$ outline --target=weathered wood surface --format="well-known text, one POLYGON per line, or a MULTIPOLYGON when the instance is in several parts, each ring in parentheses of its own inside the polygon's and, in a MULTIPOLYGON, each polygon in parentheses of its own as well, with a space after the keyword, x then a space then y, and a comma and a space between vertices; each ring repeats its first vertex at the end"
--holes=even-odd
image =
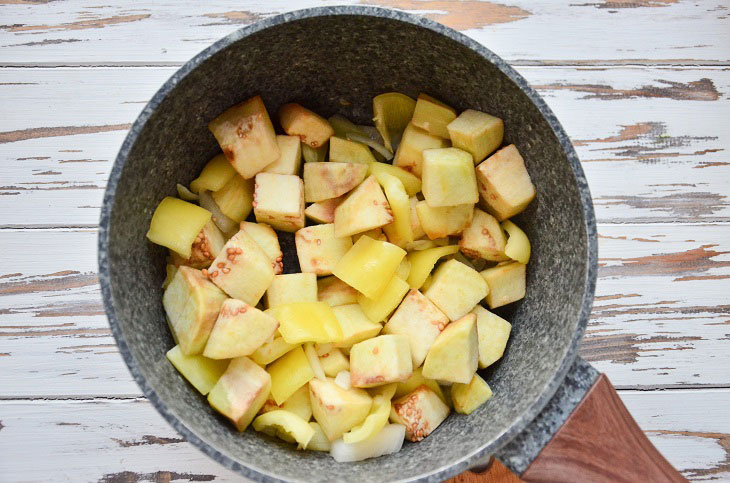
MULTIPOLYGON (((730 291, 730 226, 725 224, 703 225, 656 224, 652 225, 608 225, 599 227, 600 270, 595 306, 581 354, 600 370, 606 372, 619 388, 648 389, 675 387, 730 387, 730 351, 726 350, 730 316, 727 295, 730 291)), ((46 397, 110 395, 117 396, 141 395, 121 361, 103 313, 96 275, 96 230, 38 229, 34 230, 0 230, 0 246, 16 256, 11 264, 6 264, 0 282, 0 390, 2 397, 46 397)))
MULTIPOLYGON (((730 165, 727 148, 730 143, 730 128, 726 120, 730 107, 730 71, 724 68, 699 69, 628 67, 615 68, 545 67, 522 67, 518 70, 544 95, 574 141, 590 183, 599 223, 689 222, 730 221, 730 177, 723 175, 730 165)), ((24 227, 95 226, 107 176, 127 128, 160 85, 174 72, 174 68, 70 68, 38 69, 0 68, 0 93, 7 115, 0 117, 0 161, 4 166, 0 184, 0 227, 24 227)))
MULTIPOLYGON (((589 180, 599 221, 600 269, 596 303, 581 354, 609 376, 640 426, 666 457, 691 480, 730 479, 730 353, 728 346, 730 275, 730 128, 727 121, 730 110, 730 6, 724 1, 632 0, 575 2, 396 0, 363 0, 367 4, 387 4, 428 16, 465 32, 511 62, 536 87, 557 114, 575 144, 589 180)), ((103 314, 96 274, 96 227, 103 190, 111 165, 128 127, 153 93, 182 63, 220 37, 252 21, 289 9, 334 4, 326 0, 293 1, 282 4, 256 0, 180 3, 22 0, 0 0, 0 249, 0 480, 14 481, 226 481, 238 478, 183 442, 143 399, 121 360, 103 314)))
MULTIPOLYGON (((0 469, 3 481, 97 481, 105 483, 191 481, 240 481, 234 474, 209 459, 180 437, 145 400, 95 400, 73 401, 0 401, 0 469)), ((634 417, 660 451, 688 478, 702 480, 730 478, 730 390, 709 390, 652 392, 622 392, 622 399, 634 417)))
POLYGON ((567 61, 585 63, 608 62, 615 63, 726 64, 729 58, 727 47, 730 42, 727 3, 722 0, 709 0, 695 3, 676 0, 591 0, 576 2, 513 0, 488 1, 464 0, 456 2, 441 0, 344 0, 336 2, 325 0, 293 0, 277 3, 254 0, 232 0, 209 2, 189 2, 182 9, 177 2, 83 1, 51 2, 47 0, 1 0, 0 5, 0 44, 2 48, 0 62, 7 64, 47 63, 54 65, 135 63, 139 64, 182 63, 217 39, 252 21, 286 10, 336 4, 364 4, 394 7, 424 15, 463 31, 512 62, 541 64, 567 61))

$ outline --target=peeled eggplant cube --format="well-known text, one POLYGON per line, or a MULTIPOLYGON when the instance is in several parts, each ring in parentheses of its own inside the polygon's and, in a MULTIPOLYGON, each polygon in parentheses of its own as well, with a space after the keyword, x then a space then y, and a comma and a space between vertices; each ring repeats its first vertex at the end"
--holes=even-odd
POLYGON ((296 249, 301 271, 307 273, 313 273, 319 276, 331 275, 336 265, 352 246, 352 241, 350 236, 335 238, 335 224, 321 224, 303 228, 297 231, 295 237, 296 249))
POLYGON ((421 178, 422 170, 422 154, 425 149, 443 148, 451 145, 448 140, 432 135, 410 123, 406 128, 404 132, 393 161, 393 165, 401 168, 421 178))
POLYGON ((368 393, 362 389, 352 388, 348 390, 343 389, 331 379, 322 380, 312 379, 309 384, 310 399, 314 418, 330 441, 340 438, 343 434, 362 422, 368 416, 372 403, 372 399, 368 393))
POLYGON ((488 306, 492 309, 511 303, 524 298, 526 291, 526 266, 517 262, 504 262, 496 266, 479 272, 489 286, 489 293, 486 298, 488 306))
POLYGON ((277 320, 258 309, 242 301, 234 299, 226 299, 222 306, 203 353, 204 356, 213 359, 228 359, 251 355, 268 340, 272 338, 279 325, 277 320))
POLYGON ((444 403, 449 404, 447 399, 437 381, 425 378, 422 373, 422 367, 414 369, 412 375, 405 381, 397 383, 396 389, 393 397, 397 399, 412 392, 420 386, 425 385, 435 393, 444 403))
POLYGON ((202 353, 226 296, 223 292, 206 278, 199 270, 184 266, 180 266, 172 281, 163 294, 163 306, 182 351, 186 355, 193 355, 202 353))
POLYGON ((172 197, 166 197, 160 203, 153 214, 149 229, 146 236, 152 242, 166 247, 178 253, 181 257, 187 259, 192 255, 192 246, 202 229, 211 219, 210 212, 194 204, 172 197))
POLYGON ((253 306, 257 304, 274 278, 274 271, 270 260, 256 242, 242 229, 226 242, 220 254, 214 261, 208 273, 209 278, 221 289, 233 298, 239 299, 253 306))
POLYGON ((269 173, 259 173, 255 180, 254 203, 253 203, 256 220, 260 223, 266 223, 281 231, 293 232, 305 226, 304 205, 304 195, 302 179, 297 176, 269 173))
POLYGON ((257 244, 270 260, 275 274, 281 274, 283 271, 283 255, 276 232, 269 225, 262 223, 244 222, 240 225, 241 230, 245 231, 257 244))
POLYGON ((267 307, 271 308, 290 303, 301 302, 317 302, 317 278, 315 274, 311 273, 294 273, 290 274, 276 275, 273 280, 266 293, 265 298, 267 307))
POLYGON ((200 269, 208 267, 220 252, 225 242, 224 235, 211 219, 204 226, 193 243, 191 249, 191 256, 186 259, 182 257, 174 251, 170 251, 172 261, 175 266, 186 265, 191 267, 200 269))
POLYGON ((475 270, 456 260, 451 259, 441 264, 433 274, 433 282, 423 294, 453 321, 462 317, 468 313, 487 295, 489 288, 482 275, 475 270))
POLYGON ((479 200, 479 196, 472 157, 468 152, 455 148, 443 148, 439 149, 431 149, 423 151, 422 180, 422 191, 427 204, 431 207, 437 207, 454 206, 466 204, 476 204, 479 200))
POLYGON ((308 206, 305 210, 305 216, 316 223, 333 223, 335 218, 335 210, 345 199, 346 195, 344 195, 339 197, 313 203, 308 206))
POLYGON ((203 395, 207 395, 227 368, 229 361, 225 360, 214 360, 198 355, 187 356, 183 354, 179 346, 177 345, 167 352, 166 356, 176 369, 203 395))
POLYGON ((335 348, 330 344, 316 344, 315 349, 319 358, 320 364, 326 376, 334 378, 339 372, 349 370, 349 360, 342 352, 339 348, 335 348))
POLYGON ((383 328, 383 334, 398 334, 406 336, 409 342, 413 366, 415 369, 423 363, 430 348, 438 336, 449 323, 448 317, 444 314, 427 298, 417 290, 411 290, 383 328))
POLYGON ((276 139, 276 135, 265 106, 260 96, 256 96, 230 108, 209 123, 208 127, 215 137, 222 149, 226 157, 241 176, 246 179, 250 179, 279 158, 280 152, 276 139))
POLYGON ((479 304, 472 311, 477 317, 477 330, 479 345, 479 368, 486 368, 501 358, 505 350, 511 331, 511 324, 507 321, 495 314, 485 309, 479 304))
POLYGON ((451 388, 451 396, 455 411, 464 414, 470 414, 492 397, 492 391, 488 384, 476 373, 468 384, 455 383, 451 388))
POLYGON ((334 224, 335 224, 335 237, 345 237, 387 225, 393 221, 393 215, 385 196, 375 176, 370 176, 351 192, 347 197, 335 210, 334 224))
POLYGON ((350 373, 351 383, 353 387, 367 388, 407 380, 412 372, 412 363, 408 338, 401 335, 382 335, 353 345, 350 351, 350 373))
POLYGON ((249 216, 253 206, 254 183, 252 179, 245 179, 239 175, 234 175, 220 190, 213 192, 211 196, 220 209, 222 213, 236 222, 240 222, 249 216))
POLYGON ((479 354, 476 321, 476 315, 469 313, 460 319, 448 325, 437 338, 430 349, 424 363, 423 372, 424 377, 446 383, 459 383, 466 384, 470 382, 478 367, 478 360, 479 354))
POLYGON ((461 239, 459 242, 459 249, 466 255, 473 258, 481 258, 485 260, 498 262, 507 260, 508 258, 505 253, 506 242, 506 238, 502 229, 498 221, 491 215, 475 207, 471 223, 463 230, 461 239))
POLYGON ((417 100, 411 123, 420 128, 425 130, 431 134, 442 138, 449 139, 449 132, 446 126, 450 123, 457 117, 456 111, 451 107, 432 97, 422 93, 417 100))
POLYGON ((467 204, 445 207, 432 207, 425 201, 419 201, 416 205, 416 211, 422 228, 428 238, 432 240, 461 233, 468 225, 471 222, 473 214, 473 204, 467 204))
POLYGON ((375 336, 381 331, 381 325, 370 320, 365 314, 359 304, 349 304, 332 307, 332 309, 343 332, 343 339, 335 344, 336 347, 349 347, 357 343, 375 336))
POLYGON ((449 415, 450 409, 432 390, 425 385, 421 385, 411 393, 393 402, 391 412, 390 419, 393 423, 405 425, 406 429, 406 439, 417 443, 433 432, 449 415))
POLYGON ((329 145, 329 161, 341 163, 357 163, 367 165, 371 163, 377 163, 375 158, 367 145, 361 143, 348 140, 337 137, 331 137, 329 145))
POLYGON ((325 302, 332 307, 340 305, 354 304, 357 303, 357 298, 358 292, 343 281, 334 276, 319 278, 317 282, 318 290, 318 300, 325 302))
POLYGON ((331 162, 318 162, 306 163, 303 170, 305 202, 316 202, 338 197, 352 190, 364 180, 368 172, 368 166, 364 164, 331 162))
POLYGON ((501 145, 504 132, 504 124, 501 119, 479 111, 469 109, 460 114, 457 118, 448 124, 447 129, 453 146, 462 149, 471 153, 475 163, 480 162, 501 145))
POLYGON ((275 335, 273 340, 266 342, 261 346, 251 355, 251 359, 259 365, 264 366, 271 363, 297 347, 299 345, 287 343, 281 335, 275 335))
POLYGON ((333 128, 326 119, 296 103, 290 103, 282 106, 279 111, 279 119, 282 127, 286 134, 299 137, 302 143, 306 144, 313 148, 318 148, 324 145, 334 133, 333 128))
POLYGON ((208 401, 212 407, 232 421, 240 432, 246 429, 265 402, 271 390, 271 378, 267 372, 247 357, 241 357, 232 360, 226 370, 208 395, 208 401))
POLYGON ((476 173, 482 205, 500 221, 510 218, 523 211, 536 196, 536 192, 522 157, 514 145, 509 145, 495 153, 477 166, 476 173))
POLYGON ((298 175, 302 161, 302 153, 300 140, 297 136, 277 135, 276 140, 280 151, 280 155, 278 159, 263 170, 265 172, 288 175, 298 175))

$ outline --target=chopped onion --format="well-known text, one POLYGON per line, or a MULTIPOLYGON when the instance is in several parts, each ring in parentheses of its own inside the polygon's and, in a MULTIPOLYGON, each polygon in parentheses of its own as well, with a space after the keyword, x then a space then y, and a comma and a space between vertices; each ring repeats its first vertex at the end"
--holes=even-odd
POLYGON ((349 371, 343 370, 338 373, 335 378, 335 383, 340 387, 345 390, 351 389, 351 382, 350 375, 349 371))
POLYGON ((436 247, 436 244, 431 240, 416 240, 406 244, 406 249, 408 252, 413 251, 419 251, 428 249, 436 247))
POLYGON ((405 426, 398 424, 388 424, 379 432, 373 436, 365 440, 350 444, 345 443, 341 438, 333 442, 330 454, 337 462, 353 462, 397 452, 402 448, 405 435, 405 426))
MULTIPOLYGON (((329 452, 331 449, 331 444, 329 440, 324 433, 318 423, 314 422, 310 422, 309 424, 315 432, 308 444, 306 448, 308 450, 329 452)), ((297 449, 304 449, 300 444, 297 449)))
POLYGON ((178 196, 182 199, 186 201, 199 201, 199 196, 191 191, 183 185, 178 183, 177 188, 178 196))
POLYGON ((212 197, 209 191, 205 190, 200 192, 199 196, 200 202, 200 206, 205 209, 206 209, 212 213, 212 219, 216 225, 224 234, 228 238, 229 238, 238 232, 239 225, 235 221, 224 215, 212 197))
POLYGON ((319 344, 315 344, 315 349, 318 355, 320 356, 327 353, 331 352, 334 347, 334 343, 317 343, 319 344))
POLYGON ((374 141, 369 137, 352 133, 348 133, 346 137, 350 140, 362 143, 367 145, 382 155, 386 160, 390 160, 393 158, 393 154, 382 144, 378 143, 374 141))
POLYGON ((304 344, 304 351, 307 358, 316 378, 324 381, 326 377, 322 367, 318 356, 314 348, 313 343, 309 342, 304 344))
POLYGON ((337 137, 345 138, 347 134, 351 132, 359 134, 364 134, 364 131, 348 119, 343 116, 339 114, 335 114, 328 119, 328 121, 334 130, 337 137))
POLYGON ((357 128, 358 128, 371 139, 376 142, 383 144, 384 142, 382 137, 379 131, 374 126, 362 125, 358 125, 357 128))

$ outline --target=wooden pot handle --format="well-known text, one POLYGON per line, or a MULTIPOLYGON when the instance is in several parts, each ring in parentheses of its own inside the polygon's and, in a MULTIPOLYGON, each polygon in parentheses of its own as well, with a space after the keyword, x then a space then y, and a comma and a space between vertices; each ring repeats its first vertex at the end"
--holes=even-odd
MULTIPOLYGON (((638 482, 685 482, 685 478, 671 466, 652 444, 638 426, 624 405, 607 377, 602 373, 563 425, 520 477, 525 481, 542 482, 638 482)), ((478 483, 515 482, 520 480, 498 461, 494 460, 484 472, 478 473, 468 471, 448 481, 456 483, 478 483)))

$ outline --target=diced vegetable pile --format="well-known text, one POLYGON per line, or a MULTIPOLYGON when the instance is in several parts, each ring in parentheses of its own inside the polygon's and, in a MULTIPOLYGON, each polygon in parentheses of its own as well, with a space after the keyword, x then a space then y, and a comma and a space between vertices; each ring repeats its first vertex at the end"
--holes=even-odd
POLYGON ((536 193, 517 146, 503 145, 504 121, 474 109, 460 113, 424 93, 416 100, 399 93, 385 93, 373 99, 374 126, 358 126, 339 114, 326 119, 298 104, 285 104, 279 111, 279 123, 285 135, 277 135, 262 99, 257 96, 227 110, 208 125, 223 152, 211 159, 189 189, 178 184, 179 198, 165 197, 154 212, 147 238, 169 249, 163 304, 176 346, 166 354, 172 365, 241 432, 249 426, 307 450, 328 451, 338 461, 355 461, 399 451, 405 438, 415 443, 430 435, 454 411, 468 415, 492 397, 492 390, 477 372, 502 358, 512 325, 490 310, 524 298, 530 243, 524 232, 509 219, 525 209, 536 193), (284 266, 277 231, 293 232, 300 269, 284 266))

